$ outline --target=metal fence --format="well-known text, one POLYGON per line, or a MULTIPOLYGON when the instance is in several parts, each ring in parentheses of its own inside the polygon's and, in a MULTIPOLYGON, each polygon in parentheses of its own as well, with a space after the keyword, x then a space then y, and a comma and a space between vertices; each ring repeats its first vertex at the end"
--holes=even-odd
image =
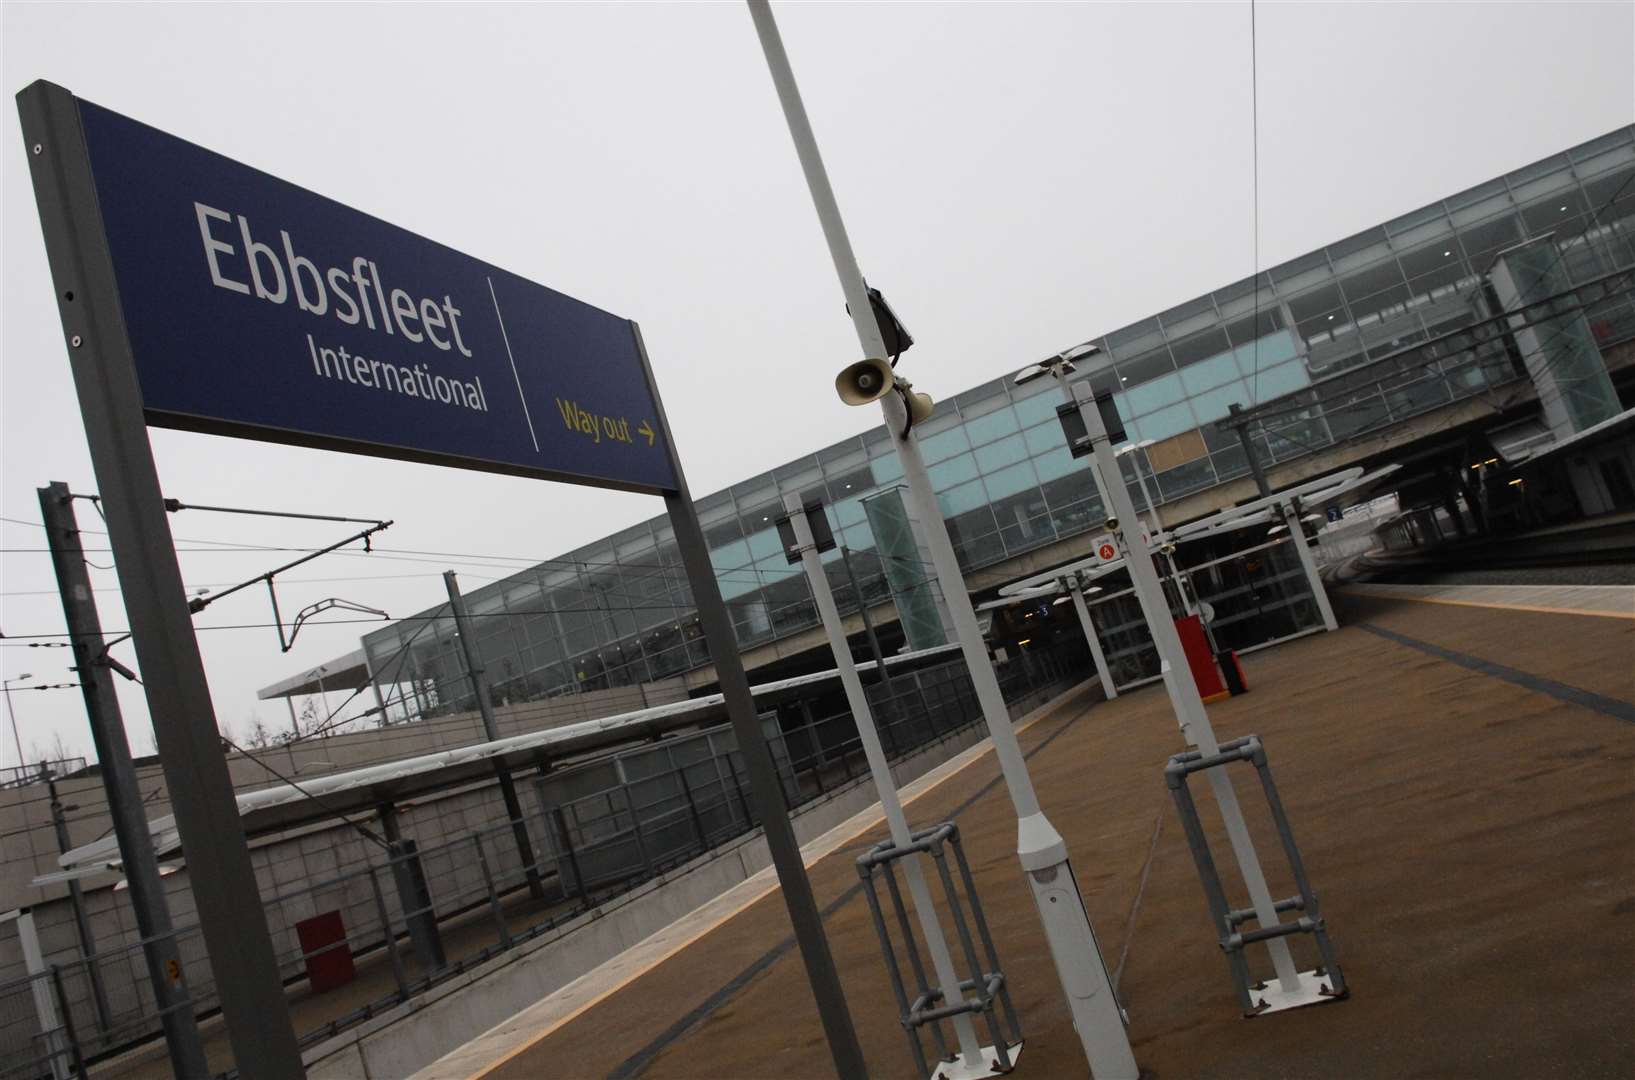
POLYGON ((0 1079, 50 1077, 54 1080, 86 1076, 86 1066, 79 1037, 73 1026, 73 1010, 67 1005, 61 968, 52 966, 45 970, 0 982, 0 1067, 0 1079))
MULTIPOLYGON (((730 727, 722 726, 539 776, 533 785, 536 805, 523 808, 536 859, 525 865, 495 789, 465 794, 464 829, 447 841, 419 848, 410 839, 384 847, 349 830, 317 834, 337 853, 332 874, 285 880, 263 893, 265 910, 302 1046, 318 1043, 528 940, 546 933, 654 877, 752 830, 757 823, 745 768, 730 727)), ((47 972, 0 983, 0 1079, 71 1076, 78 1067, 159 1037, 159 1022, 140 941, 102 947, 86 960, 66 940, 45 952, 56 963, 47 972), (98 984, 110 1006, 98 1006, 98 984)), ((982 723, 980 710, 964 663, 955 661, 865 686, 887 756, 902 759, 982 723)), ((780 726, 772 713, 761 718, 787 803, 793 808, 818 800, 868 773, 859 737, 849 711, 826 713, 806 701, 786 711, 800 714, 780 726)), ((1088 651, 1081 645, 1028 652, 997 668, 1007 702, 1055 692, 1086 675, 1088 651)), ((195 1011, 205 1017, 217 1009, 217 996, 198 926, 175 930, 195 1011)), ((130 907, 122 901, 112 916, 129 925, 130 907)), ((183 904, 186 889, 177 885, 172 910, 183 904)))

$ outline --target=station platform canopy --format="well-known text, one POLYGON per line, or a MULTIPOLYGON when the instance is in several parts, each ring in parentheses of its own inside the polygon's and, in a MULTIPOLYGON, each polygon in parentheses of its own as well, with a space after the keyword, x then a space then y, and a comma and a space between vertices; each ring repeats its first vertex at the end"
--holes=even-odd
MULTIPOLYGON (((317 777, 238 794, 235 801, 247 839, 336 819, 345 814, 368 814, 379 806, 493 780, 496 762, 513 769, 539 765, 542 756, 555 760, 588 755, 644 739, 657 739, 672 731, 727 722, 723 694, 715 694, 317 777)), ((35 878, 32 884, 42 886, 120 869, 117 839, 111 835, 73 849, 58 858, 61 870, 35 878)), ((750 687, 756 706, 765 709, 839 683, 839 672, 831 669, 750 687)), ((906 673, 957 658, 961 646, 945 645, 886 658, 887 674, 906 673)), ((147 822, 156 855, 163 859, 180 853, 180 841, 173 816, 167 815, 147 822)), ((862 674, 875 670, 874 660, 855 665, 862 674)))
POLYGON ((257 691, 257 699, 264 700, 312 695, 339 690, 355 691, 367 688, 371 679, 364 650, 360 648, 340 657, 265 687, 257 691))

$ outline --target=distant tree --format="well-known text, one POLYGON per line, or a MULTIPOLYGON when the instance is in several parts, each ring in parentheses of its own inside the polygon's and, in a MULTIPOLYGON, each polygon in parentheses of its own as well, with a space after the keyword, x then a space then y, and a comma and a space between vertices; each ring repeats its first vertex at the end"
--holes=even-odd
POLYGON ((301 709, 296 720, 296 734, 310 733, 322 722, 322 713, 318 702, 309 696, 301 709))

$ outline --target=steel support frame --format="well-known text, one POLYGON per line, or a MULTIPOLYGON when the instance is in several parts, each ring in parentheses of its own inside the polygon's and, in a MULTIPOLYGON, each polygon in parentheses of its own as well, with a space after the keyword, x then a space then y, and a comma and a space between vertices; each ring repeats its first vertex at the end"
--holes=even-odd
POLYGON ((1243 1015, 1247 1018, 1295 1005, 1345 999, 1350 992, 1336 958, 1316 893, 1312 888, 1268 764, 1263 742, 1254 734, 1220 744, 1217 754, 1207 755, 1196 749, 1172 756, 1163 773, 1173 799, 1199 873, 1209 911, 1225 955, 1243 1015), (1229 904, 1187 781, 1192 774, 1223 768, 1233 762, 1248 762, 1255 768, 1298 891, 1296 896, 1274 902, 1272 919, 1268 921, 1253 907, 1234 910, 1229 904), (1277 940, 1298 933, 1311 934, 1319 953, 1322 966, 1303 974, 1302 981, 1311 983, 1316 991, 1305 999, 1291 1000, 1264 981, 1251 981, 1244 947, 1255 942, 1277 940), (1275 914, 1299 910, 1299 918, 1283 922, 1275 914), (1258 929, 1245 931, 1241 928, 1252 919, 1259 923, 1258 929))
POLYGON ((902 1024, 920 1075, 936 1076, 957 1060, 941 1028, 942 1020, 982 1015, 985 1021, 994 1057, 982 1064, 993 1073, 1010 1072, 1023 1043, 1022 1031, 960 840, 956 823, 946 822, 912 833, 905 845, 885 839, 857 858, 857 869, 886 964, 902 1024), (894 873, 894 864, 924 853, 933 860, 970 977, 958 983, 962 997, 957 1004, 949 1003, 941 989, 931 986, 894 873), (880 899, 877 881, 885 881, 895 923, 914 978, 914 996, 910 999, 880 899), (940 1062, 938 1072, 931 1071, 920 1032, 928 1027, 940 1062), (958 877, 958 886, 948 866, 950 850, 958 877), (979 941, 983 951, 979 958, 975 943, 979 941))

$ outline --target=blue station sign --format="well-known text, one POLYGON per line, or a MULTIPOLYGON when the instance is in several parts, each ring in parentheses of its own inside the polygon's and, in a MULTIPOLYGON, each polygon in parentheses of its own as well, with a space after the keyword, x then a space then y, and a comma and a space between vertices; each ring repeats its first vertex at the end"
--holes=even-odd
POLYGON ((650 492, 677 489, 648 367, 631 322, 89 102, 77 102, 122 311, 149 424, 650 492))

